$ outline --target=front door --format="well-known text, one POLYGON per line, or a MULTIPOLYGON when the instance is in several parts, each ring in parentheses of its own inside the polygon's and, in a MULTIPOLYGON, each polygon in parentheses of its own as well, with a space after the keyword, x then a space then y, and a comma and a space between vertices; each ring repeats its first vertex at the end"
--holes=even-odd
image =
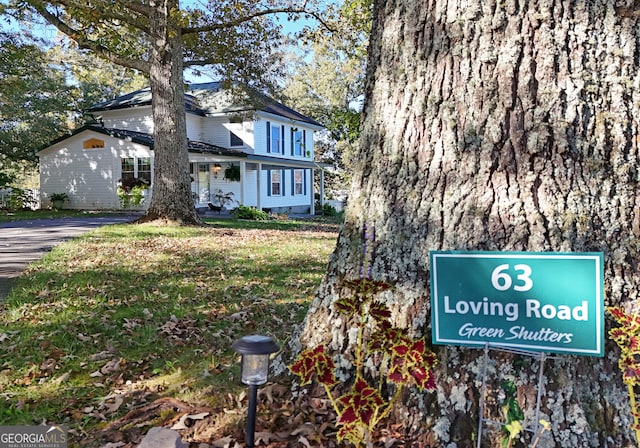
POLYGON ((207 204, 210 200, 210 163, 191 163, 190 166, 191 175, 193 179, 192 184, 192 191, 194 198, 195 204, 207 204))

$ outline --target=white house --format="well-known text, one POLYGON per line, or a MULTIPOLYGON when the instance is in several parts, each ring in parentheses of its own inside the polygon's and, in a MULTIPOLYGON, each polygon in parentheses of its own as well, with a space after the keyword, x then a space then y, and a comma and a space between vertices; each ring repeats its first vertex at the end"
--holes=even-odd
MULTIPOLYGON (((233 198, 240 204, 280 212, 314 213, 314 174, 320 167, 314 160, 314 132, 324 129, 321 124, 270 98, 258 94, 258 100, 240 104, 218 83, 192 84, 185 94, 188 147, 193 196, 196 206, 206 207, 209 202, 216 205, 216 193, 233 193, 233 198)), ((86 125, 52 142, 38 153, 40 161, 41 203, 47 205, 49 194, 66 192, 69 198, 64 207, 75 209, 116 209, 120 207, 117 192, 118 184, 124 179, 139 178, 152 182, 154 165, 151 93, 148 87, 94 106, 87 111, 96 117, 98 124, 86 125)), ((323 183, 323 174, 320 168, 321 191, 323 183)), ((154 191, 151 183, 149 195, 154 191)))

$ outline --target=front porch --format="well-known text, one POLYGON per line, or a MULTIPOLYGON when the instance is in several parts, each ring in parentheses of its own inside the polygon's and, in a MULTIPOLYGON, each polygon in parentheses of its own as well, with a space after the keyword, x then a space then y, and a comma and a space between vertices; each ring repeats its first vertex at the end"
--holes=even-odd
POLYGON ((245 158, 232 158, 212 157, 200 153, 197 157, 191 157, 190 165, 191 187, 195 204, 198 209, 209 208, 209 203, 229 209, 242 205, 265 209, 280 213, 307 214, 314 215, 316 210, 315 196, 317 187, 320 207, 324 206, 324 169, 329 165, 316 163, 309 161, 299 161, 283 160, 273 157, 258 156, 247 154, 245 158), (239 180, 228 178, 230 166, 239 172, 239 180), (282 185, 278 186, 276 181, 270 178, 272 172, 280 173, 282 185))

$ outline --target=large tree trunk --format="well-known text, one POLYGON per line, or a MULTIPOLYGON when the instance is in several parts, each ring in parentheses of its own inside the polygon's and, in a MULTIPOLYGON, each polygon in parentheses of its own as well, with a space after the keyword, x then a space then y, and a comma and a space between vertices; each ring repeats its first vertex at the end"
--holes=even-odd
POLYGON ((196 212, 190 186, 189 162, 188 158, 184 92, 182 41, 177 13, 179 6, 178 0, 163 0, 155 2, 150 19, 150 84, 152 95, 152 109, 154 124, 154 166, 153 193, 150 205, 142 220, 164 219, 185 224, 197 224, 201 222, 196 212))
MULTIPOLYGON (((412 328, 418 334, 430 335, 429 271, 428 254, 430 250, 604 251, 606 304, 632 304, 637 300, 640 278, 638 270, 640 225, 638 174, 638 117, 640 113, 640 29, 630 1, 494 0, 376 0, 359 163, 355 173, 344 224, 326 277, 309 312, 301 339, 304 346, 326 343, 339 352, 349 343, 345 325, 333 306, 340 278, 358 277, 363 263, 364 226, 375 231, 372 277, 393 283, 396 288, 385 296, 397 324, 412 328)), ((630 406, 616 363, 619 351, 608 342, 604 358, 565 356, 546 362, 542 412, 553 428, 538 447, 632 447, 630 406)), ((481 381, 482 350, 436 346, 440 363, 437 368, 437 392, 409 402, 406 430, 425 446, 452 447, 475 446, 481 381)), ((507 375, 518 370, 519 403, 530 412, 535 404, 536 364, 510 355, 495 354, 501 364, 489 370, 507 375)), ((498 446, 495 438, 485 437, 483 446, 498 446)), ((501 420, 496 404, 488 413, 501 420)), ((489 396, 498 386, 489 384, 489 396)))

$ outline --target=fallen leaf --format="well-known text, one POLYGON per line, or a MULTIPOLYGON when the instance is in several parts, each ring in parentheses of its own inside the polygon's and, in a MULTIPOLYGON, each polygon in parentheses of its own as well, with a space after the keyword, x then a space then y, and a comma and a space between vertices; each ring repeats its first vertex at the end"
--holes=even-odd
POLYGON ((171 429, 176 430, 184 430, 190 428, 186 424, 187 419, 194 420, 201 420, 208 416, 210 412, 204 412, 197 414, 184 414, 177 423, 172 426, 171 429))
POLYGON ((70 372, 65 372, 53 381, 53 383, 59 385, 67 381, 69 381, 68 380, 70 376, 70 372))
POLYGON ((85 342, 90 342, 94 339, 89 336, 86 336, 82 333, 78 333, 77 337, 80 341, 85 342))
POLYGON ((120 370, 121 366, 123 366, 126 364, 126 360, 123 358, 117 359, 119 358, 115 358, 105 364, 100 370, 100 372, 105 375, 116 372, 120 370))
POLYGON ((130 331, 139 326, 140 326, 139 319, 133 318, 135 319, 132 319, 124 318, 125 323, 123 325, 124 328, 130 331))
POLYGON ((260 444, 263 443, 267 444, 272 441, 281 441, 284 439, 281 439, 276 435, 270 432, 256 432, 254 437, 255 441, 256 444, 260 444))
POLYGON ((39 367, 41 371, 52 371, 56 369, 57 365, 57 363, 55 359, 50 358, 50 359, 45 360, 39 367))
POLYGON ((122 396, 118 395, 110 394, 109 396, 105 397, 105 399, 99 404, 103 407, 107 409, 110 413, 114 413, 117 412, 121 405, 123 404, 124 400, 122 396), (114 403, 106 403, 107 399, 112 399, 110 398, 115 398, 114 403))
POLYGON ((230 448, 232 443, 235 444, 235 443, 232 437, 228 436, 225 437, 217 440, 211 443, 214 448, 230 448))
POLYGON ((113 354, 109 351, 103 351, 90 356, 88 357, 89 361, 96 362, 94 361, 99 361, 110 358, 113 354))

